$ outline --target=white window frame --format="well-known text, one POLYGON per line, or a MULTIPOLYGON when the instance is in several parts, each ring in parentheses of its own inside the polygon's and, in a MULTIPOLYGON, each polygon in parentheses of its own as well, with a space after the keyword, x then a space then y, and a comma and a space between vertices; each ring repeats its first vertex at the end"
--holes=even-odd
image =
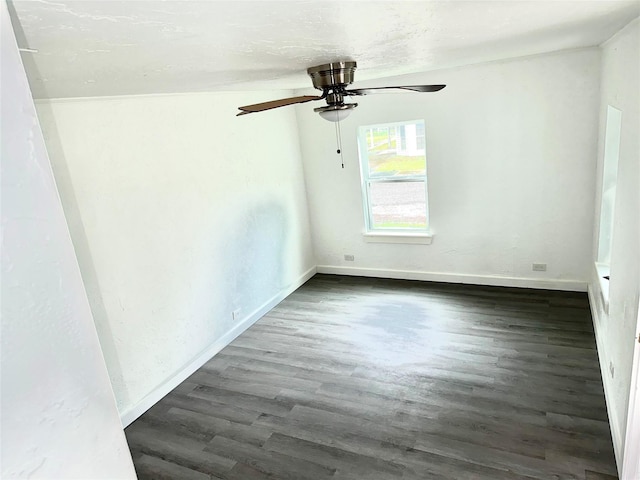
POLYGON ((622 121, 622 111, 608 104, 607 111, 604 145, 601 199, 597 258, 596 265, 604 311, 608 314, 609 300, 609 288, 610 282, 608 278, 610 274, 611 254, 615 224, 615 208, 619 153, 622 121))
POLYGON ((427 244, 431 243, 432 236, 430 230, 428 191, 428 179, 426 163, 426 128, 424 120, 410 120, 406 121, 371 125, 363 125, 358 128, 358 146, 360 166, 362 195, 365 230, 364 235, 365 241, 372 242, 399 243, 420 243, 427 244), (417 175, 404 175, 400 177, 370 177, 368 149, 366 131, 372 129, 394 127, 422 123, 425 131, 425 173, 417 175), (424 182, 425 192, 426 226, 422 228, 407 227, 387 228, 373 228, 373 215, 371 204, 370 188, 372 183, 395 183, 397 182, 405 183, 416 182, 424 182))

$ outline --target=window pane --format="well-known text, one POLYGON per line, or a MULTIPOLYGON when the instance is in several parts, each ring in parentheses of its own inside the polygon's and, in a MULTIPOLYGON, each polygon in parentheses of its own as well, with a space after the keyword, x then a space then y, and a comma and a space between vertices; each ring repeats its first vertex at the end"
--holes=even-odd
POLYGON ((367 150, 369 177, 374 178, 394 177, 412 175, 426 175, 425 141, 424 124, 420 122, 386 127, 370 127, 366 129, 365 134, 367 150))
POLYGON ((609 264, 611 260, 612 235, 614 227, 614 210, 616 193, 621 129, 621 111, 609 105, 607 109, 606 128, 604 142, 604 165, 601 204, 599 233, 598 256, 598 262, 604 264, 609 264))
POLYGON ((416 123, 416 128, 417 146, 418 150, 422 150, 424 155, 425 146, 426 142, 425 141, 425 128, 423 123, 418 123, 417 125, 416 123))
POLYGON ((425 182, 370 182, 369 187, 372 217, 371 222, 371 228, 427 228, 427 223, 425 182))
POLYGON ((426 139, 424 121, 416 120, 383 125, 361 126, 358 132, 363 191, 364 210, 367 214, 365 219, 368 231, 389 229, 412 230, 427 230, 428 212, 426 198, 426 162, 425 149, 426 139))

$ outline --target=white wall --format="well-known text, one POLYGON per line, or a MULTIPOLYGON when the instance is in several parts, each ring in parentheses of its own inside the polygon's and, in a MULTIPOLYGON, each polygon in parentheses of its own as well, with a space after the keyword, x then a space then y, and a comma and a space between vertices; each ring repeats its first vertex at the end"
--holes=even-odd
MULTIPOLYGON (((585 290, 591 260, 599 77, 599 49, 591 48, 386 79, 382 84, 448 84, 439 93, 421 94, 370 95, 356 99, 360 106, 341 124, 346 167, 342 171, 335 153, 334 125, 319 118, 308 105, 297 106, 315 250, 320 271, 506 285, 585 290), (356 139, 357 126, 424 118, 426 126, 429 200, 431 225, 434 234, 433 245, 404 245, 363 242, 363 218, 356 139), (547 272, 532 272, 533 262, 548 264, 547 272), (355 254, 355 262, 344 262, 343 254, 355 254)), ((362 81, 357 87, 373 85, 362 81)))
POLYGON ((117 411, 86 295, 31 96, 9 19, 6 3, 2 1, 1 6, 1 92, 2 96, 1 147, 2 252, 1 395, 1 477, 5 479, 20 478, 106 478, 113 479, 136 478, 133 466, 117 411))
POLYGON ((602 46, 602 60, 599 145, 598 150, 598 175, 594 230, 593 234, 594 242, 598 240, 600 211, 599 212, 604 152, 604 139, 607 106, 610 105, 622 111, 622 122, 618 168, 611 262, 611 278, 609 288, 609 307, 608 314, 604 311, 599 282, 593 265, 597 258, 598 244, 594 245, 591 260, 592 269, 589 288, 607 403, 618 465, 621 466, 628 402, 636 322, 640 293, 640 146, 639 138, 640 126, 640 60, 638 47, 640 43, 640 20, 635 20, 602 46), (614 375, 609 370, 610 363, 614 368, 614 375))
POLYGON ((291 92, 251 93, 247 92, 110 98, 39 102, 38 110, 105 356, 123 422, 129 423, 193 371, 315 271, 311 245, 295 112, 289 109, 235 118, 237 106, 285 96, 291 92), (240 309, 239 318, 232 319, 232 311, 240 309))

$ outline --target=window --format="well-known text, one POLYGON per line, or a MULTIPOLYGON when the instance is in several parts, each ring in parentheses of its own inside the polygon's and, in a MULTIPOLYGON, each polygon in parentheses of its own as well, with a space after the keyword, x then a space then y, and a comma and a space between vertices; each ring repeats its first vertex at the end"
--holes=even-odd
POLYGON ((359 127, 358 138, 366 228, 367 232, 428 233, 427 189, 424 122, 420 120, 405 122, 359 127))
POLYGON ((605 311, 608 307, 609 278, 610 272, 611 252, 614 224, 614 214, 620 141, 622 112, 612 106, 608 106, 607 113, 604 146, 604 161, 601 202, 598 251, 596 266, 600 282, 602 296, 604 301, 605 311))

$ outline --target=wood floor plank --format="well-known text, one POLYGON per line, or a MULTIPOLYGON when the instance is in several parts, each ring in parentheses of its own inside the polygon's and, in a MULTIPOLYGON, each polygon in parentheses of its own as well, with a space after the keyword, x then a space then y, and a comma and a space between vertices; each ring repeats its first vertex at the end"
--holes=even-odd
POLYGON ((331 478, 335 472, 335 468, 321 465, 313 461, 300 460, 288 454, 283 454, 239 442, 220 436, 216 436, 205 449, 205 451, 215 452, 228 458, 248 466, 272 477, 287 480, 321 480, 331 478))
POLYGON ((177 479, 186 480, 211 480, 220 479, 220 477, 215 477, 211 475, 192 470, 162 459, 156 457, 143 454, 136 459, 135 465, 136 471, 138 476, 144 478, 153 478, 157 480, 173 480, 177 479))
POLYGON ((228 480, 297 479, 370 480, 419 479, 536 480, 559 479, 591 480, 616 478, 616 469, 588 301, 583 293, 320 275, 314 276, 125 430, 140 479, 175 478, 222 478, 228 480))
POLYGON ((385 461, 375 457, 352 453, 339 448, 328 446, 281 434, 275 432, 264 445, 265 449, 274 451, 293 456, 299 459, 315 462, 338 471, 340 478, 352 477, 372 480, 377 479, 382 480, 402 478, 405 468, 399 463, 385 461))
MULTIPOLYGON (((151 427, 142 422, 137 422, 134 428, 128 427, 126 435, 134 458, 134 466, 136 466, 135 458, 139 458, 137 454, 142 454, 150 457, 154 457, 184 468, 205 474, 221 477, 235 465, 236 461, 225 457, 214 452, 205 452, 205 447, 209 444, 203 441, 199 442, 174 433, 162 428, 151 427)), ((148 476, 138 471, 138 478, 155 478, 152 476, 148 476)))

